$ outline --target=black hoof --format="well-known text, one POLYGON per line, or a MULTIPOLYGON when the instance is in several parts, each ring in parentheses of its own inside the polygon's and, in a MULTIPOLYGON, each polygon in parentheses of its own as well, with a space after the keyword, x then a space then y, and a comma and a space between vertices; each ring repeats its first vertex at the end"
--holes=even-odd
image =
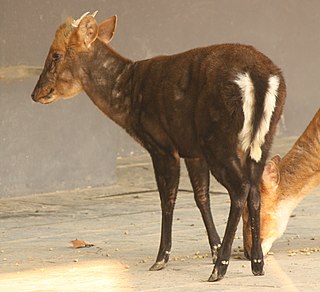
POLYGON ((165 260, 161 260, 163 261, 155 262, 149 269, 149 271, 158 271, 163 269, 166 265, 166 264, 165 260))
POLYGON ((264 271, 263 269, 264 263, 263 259, 252 259, 251 262, 251 267, 253 275, 258 276, 262 276, 264 275, 264 271))
POLYGON ((221 280, 225 275, 228 267, 229 261, 225 260, 224 260, 219 263, 216 264, 212 273, 208 280, 209 282, 213 282, 221 280))
POLYGON ((208 280, 210 282, 215 282, 220 280, 222 278, 219 278, 217 272, 214 270, 212 274, 210 276, 208 280))

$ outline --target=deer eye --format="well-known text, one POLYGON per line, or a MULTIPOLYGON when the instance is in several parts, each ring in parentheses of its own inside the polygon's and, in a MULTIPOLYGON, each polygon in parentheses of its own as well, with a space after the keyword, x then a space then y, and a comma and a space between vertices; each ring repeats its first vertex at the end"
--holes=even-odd
POLYGON ((54 62, 58 62, 62 57, 63 56, 62 53, 55 52, 54 54, 53 52, 52 58, 54 62))

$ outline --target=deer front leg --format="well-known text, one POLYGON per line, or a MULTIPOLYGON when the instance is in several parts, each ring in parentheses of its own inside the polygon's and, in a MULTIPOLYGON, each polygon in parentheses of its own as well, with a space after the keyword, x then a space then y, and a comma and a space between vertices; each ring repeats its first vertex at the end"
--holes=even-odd
POLYGON ((149 271, 154 271, 163 269, 168 261, 171 250, 172 236, 172 230, 173 212, 175 204, 177 193, 179 181, 180 169, 180 164, 179 159, 169 155, 158 154, 156 155, 152 155, 152 159, 153 163, 156 180, 160 196, 162 213, 161 236, 159 249, 156 261, 150 268, 149 271))
POLYGON ((190 179, 194 192, 194 196, 197 206, 201 213, 206 229, 208 236, 210 246, 211 250, 213 263, 215 263, 217 258, 219 249, 221 245, 220 239, 213 221, 210 205, 209 188, 210 181, 210 177, 209 168, 204 158, 189 158, 184 160, 185 161, 190 179))

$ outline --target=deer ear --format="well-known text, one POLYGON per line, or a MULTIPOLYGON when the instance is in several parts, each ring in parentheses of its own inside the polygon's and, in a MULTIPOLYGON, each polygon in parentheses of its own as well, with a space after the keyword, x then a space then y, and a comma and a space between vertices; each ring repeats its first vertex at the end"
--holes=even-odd
POLYGON ((281 156, 278 154, 274 156, 274 158, 273 156, 271 160, 277 165, 278 165, 281 159, 281 156))
POLYGON ((96 21, 94 17, 92 16, 85 16, 81 21, 78 27, 78 29, 77 33, 80 40, 88 49, 93 42, 94 42, 98 35, 98 26, 96 21))
POLYGON ((116 29, 117 21, 117 17, 116 15, 111 17, 99 24, 98 32, 98 36, 103 42, 107 44, 108 43, 111 41, 114 35, 116 29))
POLYGON ((266 187, 271 190, 275 191, 277 188, 279 184, 280 180, 280 173, 276 162, 272 160, 267 161, 267 162, 265 165, 262 177, 262 181, 265 187, 266 187))

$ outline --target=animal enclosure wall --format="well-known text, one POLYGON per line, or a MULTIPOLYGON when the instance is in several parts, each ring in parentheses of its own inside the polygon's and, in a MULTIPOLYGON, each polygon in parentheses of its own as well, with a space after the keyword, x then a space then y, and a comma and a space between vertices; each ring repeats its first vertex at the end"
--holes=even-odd
POLYGON ((309 1, 235 0, 220 1, 216 0, 165 0, 161 1, 145 0, 130 1, 94 0, 45 1, 41 0, 0 0, 0 162, 0 195, 27 194, 109 184, 115 181, 115 155, 120 151, 125 154, 142 150, 131 139, 94 107, 89 99, 83 94, 70 100, 46 106, 33 103, 30 96, 58 25, 69 16, 78 17, 84 12, 99 10, 97 17, 99 22, 114 14, 118 14, 118 28, 114 39, 111 44, 118 52, 134 60, 148 58, 160 54, 172 54, 196 47, 219 43, 231 42, 251 44, 271 58, 283 70, 287 83, 288 96, 285 108, 283 129, 285 135, 299 135, 320 106, 318 77, 320 65, 318 54, 320 50, 320 2, 316 0, 309 1))

